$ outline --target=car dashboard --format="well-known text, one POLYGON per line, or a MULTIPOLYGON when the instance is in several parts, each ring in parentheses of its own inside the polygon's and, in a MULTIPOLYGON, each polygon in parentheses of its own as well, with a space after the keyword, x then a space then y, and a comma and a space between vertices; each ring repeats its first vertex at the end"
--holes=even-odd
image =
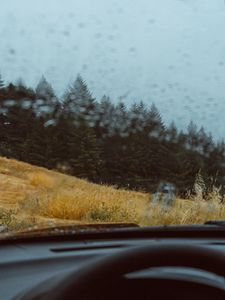
MULTIPOLYGON (((225 252, 225 238, 218 237, 202 238, 175 238, 171 237, 127 238, 121 238, 117 238, 72 240, 58 240, 48 241, 46 240, 34 242, 26 241, 15 241, 12 243, 3 243, 0 247, 0 283, 1 299, 8 300, 12 299, 22 292, 30 289, 42 282, 56 275, 62 274, 66 272, 77 270, 88 264, 96 257, 102 258, 127 248, 164 243, 168 241, 171 243, 180 243, 190 245, 199 245, 208 248, 219 250, 225 252)), ((142 270, 125 275, 129 278, 171 278, 175 279, 179 277, 188 280, 193 280, 216 286, 225 290, 225 283, 224 278, 211 273, 192 269, 170 267, 172 268, 155 268, 142 270)))

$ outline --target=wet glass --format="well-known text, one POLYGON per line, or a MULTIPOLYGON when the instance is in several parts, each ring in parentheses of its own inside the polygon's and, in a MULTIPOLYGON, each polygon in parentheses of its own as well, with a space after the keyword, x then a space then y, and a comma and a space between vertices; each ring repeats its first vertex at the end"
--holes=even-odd
POLYGON ((9 0, 0 5, 0 226, 0 232, 21 232, 29 229, 88 223, 136 223, 142 226, 194 223, 202 223, 211 219, 225 219, 224 197, 225 169, 224 117, 225 99, 225 41, 224 37, 225 19, 225 4, 223 0, 208 1, 200 0, 107 0, 41 0, 33 2, 26 0, 9 0))

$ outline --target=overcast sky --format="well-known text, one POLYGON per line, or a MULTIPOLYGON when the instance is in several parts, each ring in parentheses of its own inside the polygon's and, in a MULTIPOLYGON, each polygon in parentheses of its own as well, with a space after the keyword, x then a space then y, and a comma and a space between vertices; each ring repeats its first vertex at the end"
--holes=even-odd
POLYGON ((98 99, 104 94, 109 94, 114 101, 121 99, 130 104, 136 100, 142 100, 148 103, 155 102, 167 122, 173 119, 183 128, 191 118, 199 125, 203 125, 216 136, 225 136, 224 116, 225 102, 225 0, 43 0, 33 1, 27 0, 9 0, 0 2, 0 71, 5 81, 14 81, 21 76, 29 86, 35 87, 42 74, 49 80, 59 95, 63 93, 69 82, 74 81, 78 72, 83 76, 94 96, 98 99))

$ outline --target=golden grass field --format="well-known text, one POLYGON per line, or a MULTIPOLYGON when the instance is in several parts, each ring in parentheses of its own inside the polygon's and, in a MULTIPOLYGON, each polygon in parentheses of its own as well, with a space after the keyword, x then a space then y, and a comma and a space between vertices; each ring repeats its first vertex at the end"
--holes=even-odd
POLYGON ((73 224, 111 222, 130 222, 145 226, 146 225, 190 224, 195 223, 201 223, 211 219, 225 219, 225 206, 220 203, 220 197, 217 192, 210 194, 210 199, 206 201, 197 198, 189 200, 177 199, 174 206, 168 210, 160 206, 151 204, 151 195, 145 193, 119 189, 110 186, 98 185, 93 183, 60 173, 13 160, 0 157, 0 224, 6 224, 10 230, 17 231, 33 228, 73 224))

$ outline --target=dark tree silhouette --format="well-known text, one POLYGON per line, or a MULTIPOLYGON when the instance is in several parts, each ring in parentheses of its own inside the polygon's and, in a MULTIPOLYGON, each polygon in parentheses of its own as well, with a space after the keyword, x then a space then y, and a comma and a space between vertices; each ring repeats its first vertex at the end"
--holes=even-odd
POLYGON ((26 86, 22 80, 5 85, 0 75, 0 155, 14 158, 52 169, 57 169, 91 181, 112 184, 122 187, 127 187, 138 190, 154 191, 159 181, 169 181, 175 184, 182 195, 193 188, 195 178, 200 170, 205 182, 210 186, 214 184, 224 186, 225 180, 225 144, 223 140, 215 142, 202 126, 199 130, 192 120, 185 131, 179 130, 173 121, 168 127, 164 124, 156 105, 152 104, 150 108, 142 102, 135 103, 128 108, 123 102, 113 103, 108 96, 103 96, 100 101, 95 100, 82 77, 79 74, 75 81, 67 90, 62 99, 58 99, 52 87, 43 76, 34 91, 26 86))

